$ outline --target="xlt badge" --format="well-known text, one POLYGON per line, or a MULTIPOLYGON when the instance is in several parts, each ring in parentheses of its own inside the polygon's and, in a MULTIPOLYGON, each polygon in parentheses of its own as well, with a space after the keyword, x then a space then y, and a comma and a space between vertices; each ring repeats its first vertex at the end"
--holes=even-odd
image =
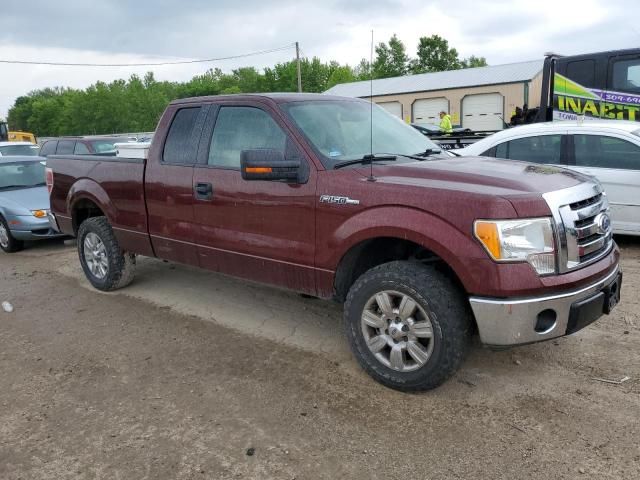
POLYGON ((360 201, 343 196, 321 195, 320 198, 320 202, 323 203, 338 204, 343 205, 347 204, 352 205, 359 205, 360 201))

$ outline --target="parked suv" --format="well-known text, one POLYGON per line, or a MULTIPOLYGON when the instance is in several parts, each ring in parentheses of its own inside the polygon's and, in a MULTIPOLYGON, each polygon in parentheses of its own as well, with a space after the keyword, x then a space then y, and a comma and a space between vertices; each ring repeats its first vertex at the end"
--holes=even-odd
POLYGON ((77 155, 90 154, 94 155, 115 156, 116 154, 115 143, 125 141, 123 138, 113 137, 63 137, 65 138, 53 139, 45 141, 40 148, 39 155, 44 157, 55 154, 60 155, 69 155, 73 154, 77 155))
POLYGON ((592 121, 581 122, 551 122, 522 126, 502 131, 457 151, 458 154, 468 156, 482 156, 526 161, 538 164, 547 164, 565 167, 595 177, 602 183, 609 202, 614 233, 636 235, 640 235, 640 126, 639 122, 619 121, 592 121))

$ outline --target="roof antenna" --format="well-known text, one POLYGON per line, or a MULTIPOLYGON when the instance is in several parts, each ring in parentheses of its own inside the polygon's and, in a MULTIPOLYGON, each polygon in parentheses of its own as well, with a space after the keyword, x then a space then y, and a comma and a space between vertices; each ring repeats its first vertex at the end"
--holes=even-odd
POLYGON ((370 81, 370 156, 369 160, 370 164, 370 175, 367 179, 367 181, 373 182, 377 181, 373 175, 373 97, 373 62, 374 40, 374 32, 372 28, 371 33, 370 61, 369 67, 370 81))

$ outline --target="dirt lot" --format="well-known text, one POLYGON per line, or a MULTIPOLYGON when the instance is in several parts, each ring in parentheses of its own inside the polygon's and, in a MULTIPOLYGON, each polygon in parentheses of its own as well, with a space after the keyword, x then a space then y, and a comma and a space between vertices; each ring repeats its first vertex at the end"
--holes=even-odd
POLYGON ((624 274, 623 302, 614 313, 572 337, 496 353, 476 346, 459 374, 436 391, 414 395, 402 394, 377 385, 358 369, 342 336, 340 306, 147 258, 139 263, 137 281, 127 289, 109 295, 90 290, 80 272, 74 248, 57 243, 35 246, 17 255, 0 255, 0 300, 12 301, 14 313, 0 312, 0 479, 107 479, 224 478, 289 479, 340 478, 373 479, 570 478, 631 479, 640 477, 640 239, 621 238, 624 274), (620 385, 607 384, 593 378, 617 379, 632 378, 620 385))

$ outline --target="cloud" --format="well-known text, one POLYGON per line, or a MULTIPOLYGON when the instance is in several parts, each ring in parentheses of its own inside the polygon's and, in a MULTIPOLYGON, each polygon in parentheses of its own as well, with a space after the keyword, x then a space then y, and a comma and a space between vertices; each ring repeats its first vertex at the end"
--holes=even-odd
MULTIPOLYGON (((414 55, 419 37, 440 34, 463 56, 485 56, 491 65, 540 58, 546 50, 570 54, 634 47, 640 42, 640 29, 635 22, 640 13, 640 2, 633 0, 608 1, 604 0, 499 0, 488 2, 473 0, 429 0, 324 0, 273 0, 268 2, 256 0, 231 1, 227 0, 158 0, 154 1, 106 0, 95 2, 76 0, 53 2, 46 0, 25 1, 7 0, 3 5, 0 33, 0 59, 47 60, 109 62, 157 61, 161 59, 206 58, 231 55, 277 47, 299 40, 304 55, 354 64, 369 56, 371 28, 377 41, 386 41, 395 32, 405 43, 409 54, 414 55)), ((16 97, 43 86, 65 86, 84 87, 98 80, 107 81, 150 69, 90 69, 14 66, 0 65, 0 116, 4 116, 16 97)), ((261 67, 293 58, 293 51, 215 64, 226 70, 244 65, 261 67)), ((213 65, 153 68, 158 79, 185 80, 213 65)))

